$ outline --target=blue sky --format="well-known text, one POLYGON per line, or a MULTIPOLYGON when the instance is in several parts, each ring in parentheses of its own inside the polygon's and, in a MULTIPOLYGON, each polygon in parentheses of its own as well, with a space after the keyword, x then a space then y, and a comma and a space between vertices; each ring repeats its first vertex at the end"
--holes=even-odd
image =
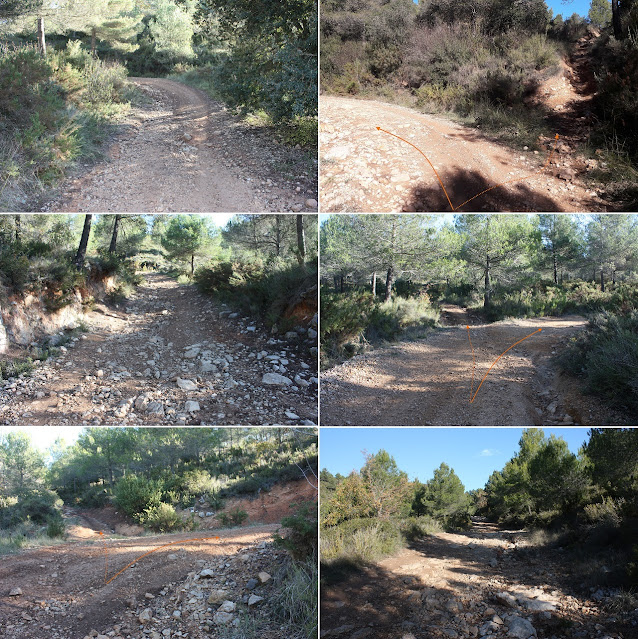
MULTIPOLYGON (((416 478, 426 482, 443 461, 452 467, 468 490, 482 488, 493 471, 502 469, 505 464, 518 450, 518 443, 523 429, 499 428, 432 428, 322 428, 320 435, 320 468, 326 468, 332 473, 346 475, 353 470, 359 470, 364 464, 362 449, 373 455, 383 448, 392 455, 400 468, 409 474, 410 481, 416 478)), ((588 428, 544 428, 545 436, 552 434, 563 437, 574 454, 582 445, 587 439, 588 428)))
MULTIPOLYGON (((564 19, 570 17, 573 13, 577 13, 584 17, 587 16, 591 2, 591 0, 545 0, 547 6, 553 10, 553 15, 555 16, 561 14, 564 19)), ((418 0, 414 0, 415 4, 418 4, 418 0)))

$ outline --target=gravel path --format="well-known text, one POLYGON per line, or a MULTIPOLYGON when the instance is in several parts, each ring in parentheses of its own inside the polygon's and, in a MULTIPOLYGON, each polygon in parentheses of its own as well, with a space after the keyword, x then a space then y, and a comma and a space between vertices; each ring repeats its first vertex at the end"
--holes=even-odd
POLYGON ((577 177, 588 169, 574 157, 570 145, 560 140, 549 167, 539 174, 555 144, 553 139, 544 140, 545 151, 535 154, 532 150, 517 152, 486 137, 479 131, 408 108, 380 102, 322 95, 320 128, 321 206, 323 212, 353 212, 452 211, 434 172, 425 159, 415 148, 382 131, 378 127, 407 140, 419 148, 434 165, 456 211, 605 211, 605 203, 577 177), (512 180, 518 180, 473 199, 466 206, 461 204, 491 186, 512 180))
POLYGON ((318 384, 317 376, 316 339, 305 332, 287 334, 287 340, 267 334, 265 327, 199 294, 193 286, 181 286, 168 276, 150 273, 131 299, 115 310, 99 305, 86 318, 92 330, 63 347, 60 356, 45 362, 29 376, 6 381, 0 387, 0 423, 23 425, 98 425, 191 424, 214 425, 309 425, 317 423, 318 384))
MULTIPOLYGON (((580 393, 565 388, 565 381, 551 360, 571 334, 584 327, 587 320, 578 316, 570 316, 512 320, 470 326, 476 364, 472 386, 473 361, 466 325, 473 322, 461 314, 453 321, 455 325, 436 332, 425 340, 406 342, 360 355, 322 374, 321 411, 322 425, 388 426, 479 426, 601 425, 616 417, 590 400, 585 400, 580 393), (493 362, 511 345, 540 328, 542 330, 507 352, 491 370, 472 403, 470 397, 493 362)), ((454 309, 448 304, 442 316, 452 316, 454 309)))
MULTIPOLYGON (((274 524, 230 530, 204 531, 116 540, 109 533, 88 543, 67 543, 3 558, 0 567, 0 626, 5 639, 81 639, 87 636, 95 638, 163 639, 169 637, 207 638, 238 618, 239 612, 248 613, 248 599, 251 594, 263 597, 261 603, 267 603, 274 581, 248 589, 246 585, 262 571, 272 575, 285 559, 286 552, 272 548, 272 535, 279 526, 274 524), (105 585, 105 543, 108 549, 109 577, 138 558, 139 562, 105 585), (224 622, 216 614, 225 601, 231 601, 234 607, 224 622), (168 543, 181 542, 144 557, 140 556, 168 543), (195 542, 187 540, 204 537, 218 537, 195 542), (17 587, 21 594, 9 595, 17 587)), ((262 629, 264 639, 277 639, 280 623, 272 622, 262 629)), ((258 605, 252 613, 262 617, 258 605)))
POLYGON ((573 577, 574 567, 561 551, 540 547, 529 547, 526 531, 504 531, 491 524, 477 521, 468 533, 437 533, 418 540, 394 556, 350 573, 346 578, 323 589, 321 611, 322 637, 341 637, 349 639, 458 639, 489 636, 493 639, 563 638, 567 639, 614 638, 635 636, 635 629, 620 620, 620 615, 606 612, 605 604, 611 591, 604 588, 586 588, 573 577))
POLYGON ((264 137, 229 114, 223 104, 211 100, 201 91, 168 79, 132 79, 148 98, 143 105, 133 107, 108 153, 108 161, 97 164, 64 184, 57 199, 45 205, 42 210, 54 212, 275 212, 316 210, 317 163, 309 161, 303 152, 276 144, 269 135, 264 137))

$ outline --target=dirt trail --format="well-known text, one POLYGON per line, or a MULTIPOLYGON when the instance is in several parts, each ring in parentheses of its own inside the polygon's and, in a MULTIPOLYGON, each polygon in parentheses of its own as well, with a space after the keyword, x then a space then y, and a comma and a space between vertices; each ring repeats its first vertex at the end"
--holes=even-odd
POLYGON ((494 639, 540 637, 587 638, 594 637, 633 637, 632 628, 619 628, 618 615, 606 614, 601 601, 605 595, 604 590, 588 589, 572 577, 574 567, 560 550, 546 548, 528 549, 525 531, 502 531, 493 525, 477 521, 468 533, 438 533, 419 540, 396 555, 371 566, 348 574, 346 578, 323 588, 321 605, 322 637, 342 637, 346 639, 425 639, 489 637, 494 639))
MULTIPOLYGON (((515 151, 484 136, 480 131, 462 126, 451 121, 392 104, 332 96, 321 96, 320 148, 321 176, 320 186, 322 211, 327 212, 403 212, 452 211, 436 176, 424 157, 410 145, 375 128, 381 128, 405 139, 420 149, 432 161, 456 211, 607 211, 605 202, 579 180, 579 176, 591 168, 583 160, 574 158, 571 145, 560 139, 549 166, 539 173, 548 160, 554 141, 546 140, 544 152, 515 151), (462 203, 494 185, 517 180, 479 196, 462 207, 462 203)), ((567 111, 555 119, 557 133, 573 135, 572 127, 566 129, 567 111)))
POLYGON ((587 320, 578 316, 571 316, 508 320, 489 324, 478 324, 458 307, 446 304, 441 319, 452 316, 451 326, 433 334, 425 340, 405 342, 358 356, 322 374, 321 411, 322 425, 385 426, 479 426, 601 425, 618 418, 589 398, 585 398, 559 374, 551 359, 571 334, 584 327, 587 320), (472 404, 469 400, 489 367, 509 346, 540 328, 542 330, 506 353, 491 370, 472 404), (466 326, 469 322, 476 364, 472 386, 473 359, 466 326))
MULTIPOLYGON (((102 539, 94 532, 92 541, 69 543, 4 557, 0 563, 0 626, 5 639, 81 639, 95 630, 91 636, 140 638, 187 637, 197 639, 211 636, 211 629, 217 625, 214 616, 223 600, 234 601, 237 611, 244 608, 249 594, 248 581, 264 570, 274 575, 287 553, 273 549, 271 542, 273 532, 280 526, 272 524, 229 530, 203 531, 117 540, 107 531, 102 539), (181 541, 143 558, 105 585, 105 545, 108 551, 108 578, 142 555, 163 545, 181 541), (223 599, 217 602, 213 597, 217 589, 224 589, 223 599), (7 593, 14 588, 19 588, 22 594, 12 597, 7 593), (192 542, 187 540, 212 536, 220 538, 192 542)), ((251 591, 267 600, 273 581, 251 591)), ((275 623, 262 637, 276 639, 280 623, 275 623)))
POLYGON ((122 131, 110 148, 108 161, 96 165, 80 176, 65 183, 57 200, 46 205, 42 210, 57 212, 271 212, 317 210, 306 205, 306 200, 316 200, 316 166, 310 168, 302 152, 280 146, 246 127, 239 119, 230 115, 222 104, 211 100, 201 91, 168 79, 136 78, 133 82, 149 97, 143 105, 134 106, 121 127, 122 131))
POLYGON ((0 384, 0 423, 24 425, 96 425, 193 424, 220 425, 313 424, 317 422, 317 363, 313 352, 316 342, 303 333, 287 341, 269 335, 264 327, 199 294, 193 286, 180 286, 171 278, 158 274, 148 274, 145 282, 126 303, 114 309, 99 304, 86 318, 91 330, 62 348, 60 356, 49 360, 28 376, 0 384), (276 373, 274 385, 263 380, 266 373, 276 373))

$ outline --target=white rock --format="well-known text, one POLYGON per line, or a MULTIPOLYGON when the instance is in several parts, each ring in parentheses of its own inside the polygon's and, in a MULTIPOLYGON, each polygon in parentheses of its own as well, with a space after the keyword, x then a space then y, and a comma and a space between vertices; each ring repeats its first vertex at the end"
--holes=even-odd
POLYGON ((251 594, 248 600, 248 606, 250 607, 256 605, 262 601, 264 600, 264 598, 253 594, 251 594))
POLYGON ((9 596, 18 596, 23 594, 21 588, 17 587, 15 587, 11 589, 9 593, 9 596))
POLYGON ((153 615, 151 609, 147 608, 140 614, 138 618, 139 622, 143 624, 147 623, 151 621, 153 615))
POLYGON ((285 415, 288 419, 295 420, 299 419, 299 416, 294 413, 290 411, 285 411, 285 415))
POLYGON ((293 384, 292 380, 284 376, 277 373, 265 373, 262 378, 262 384, 277 385, 281 386, 284 385, 288 386, 293 384))
POLYGON ((146 412, 150 414, 157 415, 164 415, 164 408, 161 402, 154 401, 147 404, 146 408, 146 412))
POLYGON ((183 379, 177 378, 176 382, 178 387, 183 390, 190 391, 197 390, 197 384, 190 380, 183 379))
POLYGON ((234 612, 236 609, 236 605, 233 601, 225 600, 221 605, 218 610, 220 612, 228 612, 226 613, 234 612))
POLYGON ((508 622, 509 629, 508 636, 515 637, 518 639, 529 639, 537 636, 537 632, 530 622, 520 617, 513 615, 508 622))
POLYGON ((214 623, 221 625, 225 625, 230 623, 233 619, 233 614, 220 611, 216 612, 213 618, 214 623))
MULTIPOLYGON (((215 572, 211 569, 204 569, 199 573, 200 578, 211 578, 215 576, 215 572)), ((205 515, 203 514, 205 513, 200 513, 201 516, 205 515)))
POLYGON ((263 584, 266 583, 271 579, 271 575, 269 573, 261 571, 258 575, 259 582, 263 584))
POLYGON ((185 402, 185 411, 192 413, 201 410, 198 402, 193 400, 189 400, 185 402))
POLYGON ((309 328, 307 333, 309 338, 312 339, 316 339, 318 335, 317 331, 311 328, 309 328))

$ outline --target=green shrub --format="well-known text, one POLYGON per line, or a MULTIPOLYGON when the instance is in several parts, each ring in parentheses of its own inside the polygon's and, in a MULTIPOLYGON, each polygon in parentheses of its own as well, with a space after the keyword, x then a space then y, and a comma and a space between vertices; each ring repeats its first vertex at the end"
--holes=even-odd
POLYGON ((219 513, 217 516, 222 526, 226 527, 230 527, 239 526, 245 522, 248 518, 248 513, 238 507, 226 513, 219 513))
POLYGON ((408 541, 413 541, 435 533, 443 531, 443 527, 439 521, 427 515, 424 515, 416 517, 411 517, 401 520, 401 529, 402 533, 408 541))
POLYGON ((615 315, 611 313, 596 314, 590 321, 589 328, 571 339, 558 359, 563 369, 570 373, 584 378, 587 392, 602 396, 613 405, 634 412, 638 409, 638 311, 633 310, 626 315, 615 315))
POLYGON ((139 522, 146 528, 150 529, 156 532, 167 532, 176 531, 184 529, 184 522, 176 512, 172 505, 163 502, 148 507, 138 517, 139 522))
POLYGON ((142 516, 146 509, 159 506, 162 496, 162 483, 159 481, 151 480, 133 475, 129 475, 120 479, 115 488, 115 503, 117 507, 133 518, 137 519, 142 516))
POLYGON ((58 512, 56 517, 53 518, 48 522, 46 532, 47 536, 51 538, 57 538, 64 537, 65 533, 65 525, 61 515, 58 512))
MULTIPOLYGON (((313 501, 303 503, 292 516, 283 518, 281 524, 289 530, 287 537, 281 537, 278 530, 274 537, 276 544, 289 550, 293 558, 300 560, 310 556, 316 555, 317 548, 318 530, 317 503, 313 501)), ((295 503, 290 507, 298 507, 295 503)))
POLYGON ((269 601, 275 617, 288 626, 285 635, 289 637, 298 636, 313 639, 317 636, 318 608, 318 568, 316 559, 311 556, 305 561, 288 561, 276 575, 277 582, 281 584, 269 601))
POLYGON ((600 502, 588 504, 584 507, 584 513, 588 523, 609 525, 615 527, 620 526, 622 519, 622 508, 624 504, 624 499, 619 499, 615 500, 607 496, 600 502))
POLYGON ((404 538, 401 532, 401 526, 399 522, 391 520, 363 519, 354 519, 342 523, 337 526, 322 529, 320 544, 322 562, 330 563, 342 559, 347 559, 354 562, 363 563, 375 561, 395 553, 404 546, 404 538))

